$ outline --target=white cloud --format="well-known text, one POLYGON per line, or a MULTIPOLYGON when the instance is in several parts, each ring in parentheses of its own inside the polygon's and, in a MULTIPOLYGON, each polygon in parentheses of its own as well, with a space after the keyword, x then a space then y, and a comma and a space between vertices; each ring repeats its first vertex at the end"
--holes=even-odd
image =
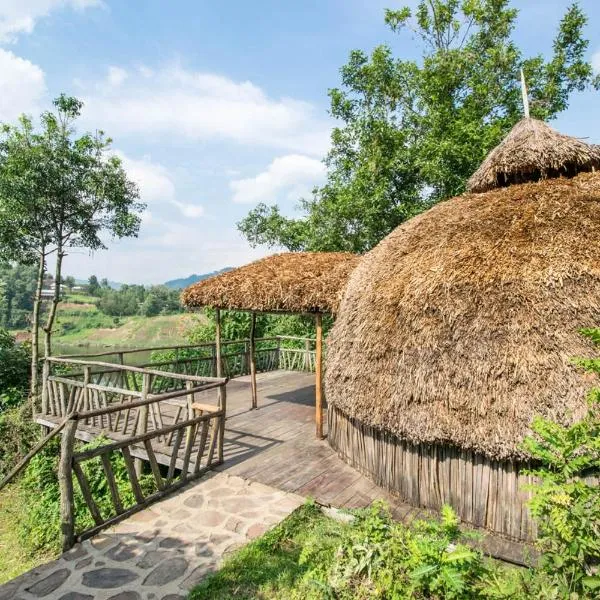
POLYGON ((174 199, 171 203, 179 209, 183 216, 190 218, 198 218, 204 215, 205 211, 203 206, 190 203, 186 203, 175 200, 174 199))
MULTIPOLYGON (((152 161, 150 157, 146 156, 141 159, 134 159, 119 151, 114 152, 120 158, 129 178, 139 186, 141 200, 149 205, 170 204, 176 207, 185 218, 198 218, 204 215, 204 206, 196 204, 183 202, 176 199, 176 189, 175 184, 167 168, 161 164, 152 161)), ((146 211, 142 218, 145 223, 155 222, 151 213, 146 211)))
POLYGON ((148 156, 141 159, 134 159, 117 150, 115 153, 121 160, 128 177, 138 185, 140 190, 141 200, 149 204, 154 204, 164 202, 172 202, 175 198, 175 186, 166 167, 158 163, 154 162, 148 156))
POLYGON ((291 154, 273 159, 265 171, 254 177, 235 180, 230 182, 230 188, 233 192, 233 201, 237 203, 252 203, 260 201, 274 201, 283 194, 287 199, 296 200, 300 197, 308 194, 314 186, 322 182, 325 174, 325 166, 320 160, 297 154, 291 154))
POLYGON ((591 62, 594 73, 599 74, 600 74, 600 49, 599 49, 592 55, 591 62))
POLYGON ((103 0, 0 0, 0 43, 14 42, 19 34, 32 33, 36 22, 41 18, 48 16, 50 12, 57 9, 68 8, 83 10, 87 8, 104 6, 103 0))
POLYGON ((129 135, 154 139, 158 136, 169 138, 181 137, 190 140, 224 140, 252 146, 264 146, 284 149, 322 157, 328 148, 330 123, 318 116, 315 107, 309 103, 289 98, 271 98, 259 87, 248 81, 239 82, 220 75, 187 70, 178 65, 153 70, 144 67, 136 69, 118 88, 93 84, 87 86, 87 90, 95 90, 84 99, 86 105, 83 115, 90 127, 101 127, 115 136, 129 135))
POLYGON ((128 74, 126 70, 122 68, 114 66, 110 66, 108 70, 108 74, 107 79, 108 84, 113 87, 117 87, 121 85, 127 78, 128 74))
POLYGON ((39 112, 42 99, 46 92, 45 76, 41 68, 27 60, 19 57, 8 51, 0 48, 0 121, 13 121, 22 113, 30 114, 39 112))

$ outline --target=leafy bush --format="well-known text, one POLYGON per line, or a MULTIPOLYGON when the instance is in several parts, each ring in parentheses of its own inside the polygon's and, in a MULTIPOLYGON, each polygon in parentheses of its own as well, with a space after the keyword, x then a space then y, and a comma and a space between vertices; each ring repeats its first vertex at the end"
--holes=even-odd
POLYGON ((31 407, 27 404, 22 404, 19 406, 12 407, 0 412, 0 479, 2 479, 15 464, 28 452, 38 439, 40 428, 32 421, 31 414, 31 407))
MULTIPOLYGON (((356 519, 336 553, 334 560, 325 577, 320 577, 320 583, 330 589, 331 597, 341 600, 370 598, 377 599, 426 598, 465 599, 485 597, 481 588, 481 582, 490 574, 490 568, 480 552, 472 549, 462 543, 457 518, 449 506, 443 508, 440 521, 417 521, 409 527, 394 522, 389 511, 384 504, 376 502, 369 509, 357 513, 356 519)), ((307 584, 317 573, 310 571, 305 578, 307 584)))
MULTIPOLYGON (((600 390, 596 389, 590 393, 588 412, 582 420, 568 427, 540 418, 535 419, 532 428, 535 434, 525 440, 525 448, 531 456, 539 462, 539 466, 530 471, 537 479, 536 485, 531 486, 533 496, 529 508, 539 524, 538 541, 542 555, 540 567, 545 585, 549 585, 559 593, 559 598, 584 598, 600 596, 600 490, 597 479, 600 474, 600 390)), ((590 371, 600 373, 600 359, 591 359, 577 362, 590 371)), ((600 344, 600 330, 588 330, 583 333, 600 344)))
POLYGON ((31 351, 29 344, 17 344, 14 337, 6 330, 0 328, 0 412, 8 408, 21 403, 25 396, 29 385, 30 371, 31 351))

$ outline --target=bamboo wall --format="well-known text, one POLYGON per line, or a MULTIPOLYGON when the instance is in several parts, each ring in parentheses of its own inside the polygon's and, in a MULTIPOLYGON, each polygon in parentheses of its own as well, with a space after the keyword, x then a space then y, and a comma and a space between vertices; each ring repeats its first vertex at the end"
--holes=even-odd
POLYGON ((377 430, 348 417, 334 406, 328 408, 329 443, 345 461, 379 485, 414 506, 438 509, 444 504, 451 505, 462 521, 505 535, 517 540, 530 541, 536 538, 536 528, 525 505, 529 494, 522 489, 532 479, 519 471, 526 466, 518 463, 496 461, 471 451, 465 451, 453 446, 411 444, 391 434, 377 430))

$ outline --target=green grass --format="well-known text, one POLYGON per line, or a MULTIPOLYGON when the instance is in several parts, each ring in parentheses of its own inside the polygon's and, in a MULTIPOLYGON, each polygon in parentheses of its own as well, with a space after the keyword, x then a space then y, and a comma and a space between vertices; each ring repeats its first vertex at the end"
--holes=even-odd
MULTIPOLYGON (((315 504, 307 503, 295 511, 281 523, 261 537, 239 550, 228 559, 219 571, 211 575, 190 593, 189 600, 219 600, 232 599, 286 600, 305 597, 303 592, 298 589, 301 581, 310 569, 316 568, 312 561, 303 562, 302 557, 304 549, 317 546, 325 550, 325 554, 332 556, 347 525, 335 521, 325 516, 315 504)), ((324 565, 330 562, 325 558, 324 565)))
POLYGON ((0 585, 41 564, 54 557, 47 554, 39 553, 33 555, 25 549, 19 538, 17 524, 20 517, 20 508, 21 500, 18 486, 12 485, 0 490, 0 585))

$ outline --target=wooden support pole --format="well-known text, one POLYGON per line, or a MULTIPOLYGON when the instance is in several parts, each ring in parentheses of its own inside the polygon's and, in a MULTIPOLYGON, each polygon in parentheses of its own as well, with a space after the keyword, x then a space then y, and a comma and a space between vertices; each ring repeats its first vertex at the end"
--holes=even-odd
MULTIPOLYGON (((148 405, 139 406, 139 416, 137 422, 136 434, 145 434, 148 430, 148 420, 149 410, 148 405)), ((142 401, 146 400, 150 390, 150 375, 144 372, 142 382, 141 399, 142 401)), ((143 460, 139 458, 135 458, 135 466, 136 474, 140 477, 143 471, 143 460)))
MULTIPOLYGON (((220 310, 218 307, 215 312, 215 323, 216 327, 215 334, 215 351, 216 373, 216 377, 223 377, 223 370, 221 341, 221 325, 220 310)), ((223 399, 222 388, 219 386, 218 395, 218 404, 221 409, 223 406, 223 399)))
POLYGON ((60 509, 62 541, 62 549, 64 553, 74 546, 75 536, 75 515, 72 470, 74 446, 77 427, 77 418, 72 417, 68 420, 62 437, 58 476, 60 492, 60 509))
POLYGON ((316 407, 316 435, 317 439, 323 439, 323 413, 322 402, 323 398, 322 381, 322 316, 319 312, 315 317, 316 325, 316 348, 315 365, 316 407))
POLYGON ((251 318, 250 341, 250 370, 251 380, 252 402, 252 409, 257 409, 257 394, 256 371, 255 342, 256 318, 256 313, 252 312, 251 318))
POLYGON ((221 328, 220 309, 217 308, 215 314, 216 336, 215 340, 216 368, 216 377, 222 377, 223 371, 222 357, 221 346, 221 328))
MULTIPOLYGON (((44 360, 43 368, 42 383, 42 393, 41 414, 45 416, 49 414, 48 407, 48 384, 49 386, 48 378, 50 375, 50 363, 48 360, 44 360)), ((36 404, 34 401, 34 417, 36 412, 36 404)))

